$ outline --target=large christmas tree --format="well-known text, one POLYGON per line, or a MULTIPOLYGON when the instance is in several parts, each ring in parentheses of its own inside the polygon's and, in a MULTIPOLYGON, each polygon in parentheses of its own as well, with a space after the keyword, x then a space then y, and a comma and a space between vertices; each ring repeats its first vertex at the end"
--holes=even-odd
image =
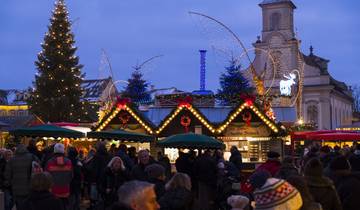
POLYGON ((237 64, 235 59, 231 59, 228 67, 226 67, 226 72, 222 73, 220 77, 220 89, 218 89, 217 98, 221 101, 223 105, 234 105, 238 103, 240 99, 240 95, 246 93, 244 94, 248 94, 251 93, 252 89, 249 84, 247 80, 242 74, 240 70, 241 66, 237 64))
POLYGON ((34 86, 29 100, 30 110, 35 114, 45 121, 55 122, 66 121, 70 122, 79 121, 83 117, 86 112, 84 106, 84 102, 81 102, 82 91, 81 84, 84 76, 81 72, 82 65, 79 64, 79 59, 75 54, 77 49, 74 45, 74 36, 71 32, 71 24, 68 18, 68 12, 64 0, 58 0, 55 5, 50 21, 50 25, 42 43, 42 50, 38 55, 38 59, 35 63, 38 72, 35 77, 34 86))
POLYGON ((142 74, 139 70, 135 70, 132 74, 130 79, 128 79, 128 84, 122 95, 124 97, 130 98, 133 102, 138 103, 146 103, 150 101, 150 95, 148 91, 148 88, 149 84, 143 79, 143 75, 142 74))

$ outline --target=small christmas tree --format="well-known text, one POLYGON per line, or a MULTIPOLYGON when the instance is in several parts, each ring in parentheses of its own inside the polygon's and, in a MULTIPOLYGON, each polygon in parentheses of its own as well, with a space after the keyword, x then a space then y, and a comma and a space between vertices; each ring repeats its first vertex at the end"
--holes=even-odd
POLYGON ((81 72, 82 65, 79 64, 79 59, 75 54, 77 49, 74 45, 74 36, 71 32, 71 24, 68 19, 68 14, 67 9, 63 0, 58 0, 55 4, 55 9, 50 20, 50 25, 44 39, 42 46, 42 50, 38 55, 38 59, 35 63, 38 72, 35 77, 34 86, 31 92, 31 96, 28 101, 31 111, 45 121, 55 122, 66 121, 70 122, 79 121, 85 115, 85 102, 81 102, 82 92, 81 84, 84 76, 81 72))
POLYGON ((221 101, 223 105, 234 105, 238 103, 240 98, 241 93, 242 94, 247 94, 251 93, 252 89, 249 84, 247 80, 242 74, 240 70, 241 66, 236 64, 236 60, 232 58, 228 67, 226 67, 226 72, 221 74, 220 79, 220 87, 221 87, 218 91, 217 98, 221 101))
POLYGON ((149 84, 141 77, 143 77, 142 73, 138 70, 135 70, 132 74, 130 79, 128 79, 128 84, 122 95, 124 97, 130 98, 133 102, 138 103, 145 103, 150 101, 150 95, 148 92, 148 88, 149 84))

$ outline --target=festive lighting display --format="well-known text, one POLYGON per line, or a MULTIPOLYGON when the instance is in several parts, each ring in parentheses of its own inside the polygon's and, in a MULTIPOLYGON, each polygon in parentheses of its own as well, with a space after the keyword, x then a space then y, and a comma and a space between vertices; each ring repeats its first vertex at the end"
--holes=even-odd
POLYGON ((216 130, 205 117, 203 117, 201 113, 197 110, 190 104, 180 104, 173 113, 168 116, 160 125, 158 129, 156 130, 156 134, 160 134, 162 130, 164 130, 168 125, 182 110, 186 109, 190 111, 205 127, 213 133, 215 133, 216 130))
POLYGON ((79 59, 75 54, 76 50, 74 36, 71 30, 71 23, 68 16, 67 8, 63 0, 57 0, 55 3, 55 9, 53 10, 48 31, 45 35, 44 40, 41 44, 42 49, 38 54, 35 64, 38 71, 35 77, 34 88, 28 101, 29 107, 32 112, 46 121, 54 122, 65 121, 86 121, 88 116, 86 112, 87 103, 81 103, 82 89, 80 85, 84 76, 81 72, 82 65, 79 63, 79 59))
POLYGON ((136 113, 133 109, 126 104, 117 104, 116 108, 114 107, 112 111, 105 117, 101 120, 96 130, 97 131, 102 131, 111 121, 114 118, 118 115, 121 110, 127 111, 148 133, 153 134, 154 132, 150 126, 140 117, 136 113))
POLYGON ((218 127, 216 131, 217 131, 218 134, 222 133, 236 117, 246 109, 249 109, 253 111, 268 127, 272 129, 273 132, 278 133, 279 131, 277 127, 273 122, 272 120, 271 120, 265 115, 251 102, 246 102, 241 105, 237 107, 233 113, 229 115, 227 119, 223 122, 223 124, 218 127))

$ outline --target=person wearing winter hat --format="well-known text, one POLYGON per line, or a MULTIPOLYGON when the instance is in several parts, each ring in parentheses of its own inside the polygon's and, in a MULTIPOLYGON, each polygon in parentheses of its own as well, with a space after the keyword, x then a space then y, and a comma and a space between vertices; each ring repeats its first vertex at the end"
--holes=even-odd
POLYGON ((287 182, 281 179, 271 178, 268 172, 264 171, 258 171, 253 174, 250 178, 250 182, 255 189, 254 193, 255 203, 255 210, 299 210, 302 205, 302 199, 300 194, 297 189, 287 182))
POLYGON ((231 206, 233 208, 230 210, 244 210, 249 204, 249 199, 247 197, 240 195, 233 195, 227 198, 227 204, 231 206))
POLYGON ((65 157, 64 153, 65 151, 65 147, 62 143, 58 143, 54 145, 54 154, 52 158, 48 161, 45 167, 45 171, 49 172, 52 176, 54 181, 51 192, 58 198, 62 200, 64 207, 66 210, 69 204, 69 203, 68 199, 70 195, 70 184, 73 177, 73 168, 71 160, 65 157))
POLYGON ((323 209, 330 210, 338 210, 342 209, 339 197, 331 180, 323 175, 323 167, 321 161, 317 158, 311 158, 307 163, 304 170, 305 176, 306 181, 310 192, 316 202, 320 203, 323 209))
POLYGON ((279 161, 280 155, 280 154, 276 152, 272 151, 269 151, 267 154, 267 161, 259 166, 257 169, 257 171, 264 170, 268 171, 271 175, 271 176, 275 176, 278 172, 280 170, 281 164, 280 159, 279 161))
POLYGON ((360 204, 360 200, 358 196, 360 193, 360 175, 356 173, 352 173, 350 164, 346 157, 342 156, 339 156, 330 162, 330 171, 331 173, 330 178, 333 180, 342 204, 343 209, 352 210, 359 209, 360 204))

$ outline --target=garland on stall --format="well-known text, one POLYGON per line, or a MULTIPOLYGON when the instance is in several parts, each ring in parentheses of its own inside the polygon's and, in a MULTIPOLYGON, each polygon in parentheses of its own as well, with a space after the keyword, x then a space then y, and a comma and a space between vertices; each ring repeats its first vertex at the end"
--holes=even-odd
POLYGON ((247 126, 251 126, 251 122, 252 116, 250 112, 248 111, 247 111, 242 114, 242 118, 246 124, 247 126))
POLYGON ((182 116, 181 117, 180 122, 181 124, 184 128, 186 133, 190 132, 189 131, 189 127, 191 123, 191 118, 189 116, 185 115, 184 115, 182 116))

